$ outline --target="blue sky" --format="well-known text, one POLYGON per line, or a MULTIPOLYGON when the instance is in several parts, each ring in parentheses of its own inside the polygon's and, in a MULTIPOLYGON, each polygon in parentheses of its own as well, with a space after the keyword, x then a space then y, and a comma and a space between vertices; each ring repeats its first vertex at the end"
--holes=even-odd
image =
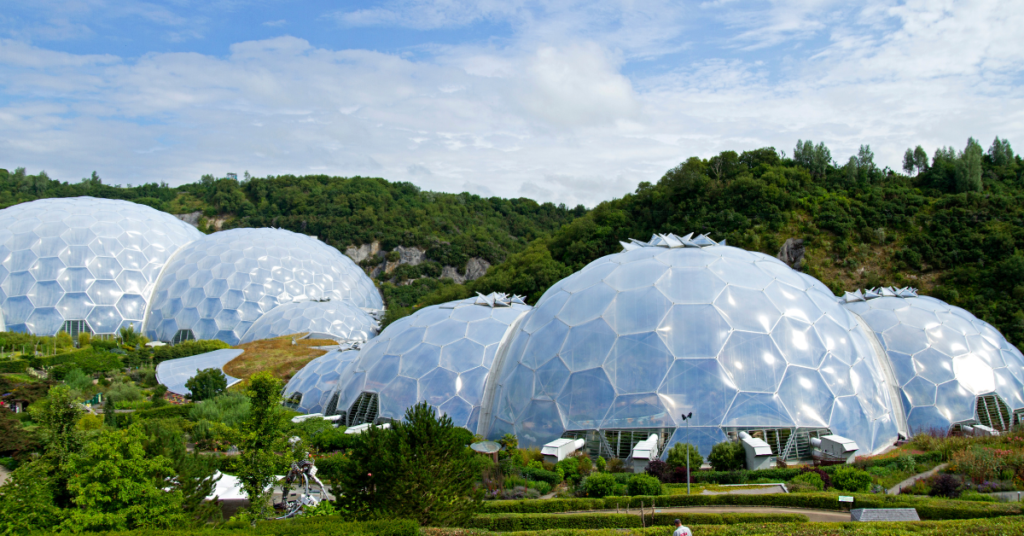
POLYGON ((109 183, 192 182, 205 173, 366 175, 411 181, 427 189, 592 204, 630 192, 641 180, 654 181, 685 157, 768 146, 791 152, 797 138, 825 142, 842 161, 864 143, 872 145, 879 163, 897 168, 906 146, 963 146, 970 135, 987 145, 996 134, 1023 145, 1024 3, 985 1, 841 1, 805 0, 688 2, 657 0, 527 1, 400 0, 379 2, 54 0, 5 0, 0 16, 0 167, 47 171, 55 179, 76 181, 95 170, 109 183))

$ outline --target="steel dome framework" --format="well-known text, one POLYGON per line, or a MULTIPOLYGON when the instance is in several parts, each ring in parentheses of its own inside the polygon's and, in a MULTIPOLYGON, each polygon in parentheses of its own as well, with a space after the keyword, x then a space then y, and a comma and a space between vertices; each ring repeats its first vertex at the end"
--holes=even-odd
POLYGON ((0 300, 7 329, 51 336, 62 330, 76 335, 80 332, 115 334, 120 328, 132 326, 141 331, 149 298, 162 268, 179 248, 203 236, 199 231, 174 217, 149 207, 125 201, 84 197, 31 201, 0 210, 0 300))
POLYGON ((184 247, 165 268, 157 285, 145 326, 146 335, 153 339, 178 340, 184 338, 207 339, 216 338, 236 345, 250 326, 262 316, 281 304, 299 300, 345 300, 358 307, 383 309, 383 302, 372 282, 355 263, 335 249, 312 237, 280 229, 244 228, 223 231, 206 236, 184 247))
POLYGON ((834 433, 855 440, 863 452, 879 452, 902 435, 970 423, 1001 425, 1024 417, 1024 356, 989 325, 963 310, 906 289, 882 289, 838 298, 816 278, 793 270, 773 257, 727 246, 702 236, 655 235, 650 242, 630 241, 621 253, 605 256, 551 287, 532 310, 525 307, 495 327, 480 379, 474 378, 471 403, 451 404, 462 396, 455 369, 446 369, 440 351, 466 336, 465 322, 476 319, 478 298, 428 308, 393 324, 363 348, 337 384, 338 413, 348 413, 348 423, 401 418, 406 407, 424 399, 471 430, 491 438, 514 432, 522 444, 536 446, 559 437, 585 438, 590 453, 625 458, 636 443, 657 432, 665 443, 662 453, 679 441, 694 443, 706 455, 712 446, 745 430, 765 439, 776 456, 793 460, 809 456, 811 438, 834 433), (692 429, 681 428, 680 414, 693 412, 692 429))

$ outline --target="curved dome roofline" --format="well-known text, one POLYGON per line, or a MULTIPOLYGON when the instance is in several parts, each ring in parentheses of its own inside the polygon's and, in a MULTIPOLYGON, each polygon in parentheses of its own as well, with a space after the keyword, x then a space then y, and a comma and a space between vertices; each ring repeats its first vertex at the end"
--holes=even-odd
POLYGON ((754 426, 773 428, 829 428, 835 433, 856 439, 864 450, 877 451, 895 440, 898 432, 890 393, 886 390, 880 359, 859 323, 820 282, 797 272, 774 257, 721 244, 705 236, 659 234, 647 242, 624 243, 622 252, 604 256, 549 288, 513 334, 503 369, 491 371, 498 381, 488 438, 514 431, 522 444, 542 444, 570 430, 678 429, 681 425, 677 413, 691 411, 701 419, 693 423, 706 447, 725 438, 724 431, 754 426))
POLYGON ((358 307, 382 310, 383 304, 379 291, 362 269, 339 251, 315 237, 282 229, 264 228, 236 228, 207 235, 185 246, 166 267, 155 290, 144 328, 148 337, 155 340, 174 340, 183 336, 204 339, 216 338, 235 345, 254 322, 280 304, 300 299, 319 299, 346 300, 358 307))
POLYGON ((129 324, 141 329, 159 275, 175 252, 203 235, 195 228, 167 213, 131 201, 86 197, 40 199, 0 209, 0 249, 4 252, 0 275, 2 309, 7 329, 52 336, 60 331, 112 334, 129 324))

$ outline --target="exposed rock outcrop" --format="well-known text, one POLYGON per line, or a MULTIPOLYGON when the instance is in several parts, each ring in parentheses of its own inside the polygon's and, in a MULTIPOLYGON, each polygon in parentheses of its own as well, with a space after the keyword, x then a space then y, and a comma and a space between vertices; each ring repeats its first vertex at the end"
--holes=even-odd
POLYGON ((174 216, 180 220, 193 226, 198 228, 199 219, 203 216, 201 211, 196 211, 191 213, 181 214, 175 214, 174 216))
POLYGON ((460 274, 457 269, 451 266, 444 266, 440 277, 441 279, 450 278, 455 282, 459 284, 463 284, 468 281, 472 281, 483 277, 486 273, 488 268, 491 266, 489 262, 481 258, 472 257, 468 260, 465 274, 460 274))
POLYGON ((795 238, 788 238, 778 253, 777 258, 788 265, 795 270, 799 270, 801 268, 805 252, 803 239, 795 238))
POLYGON ((363 244, 357 247, 351 246, 346 249, 344 253, 356 263, 360 263, 364 260, 372 256, 376 256, 380 251, 380 243, 376 241, 369 244, 363 244))

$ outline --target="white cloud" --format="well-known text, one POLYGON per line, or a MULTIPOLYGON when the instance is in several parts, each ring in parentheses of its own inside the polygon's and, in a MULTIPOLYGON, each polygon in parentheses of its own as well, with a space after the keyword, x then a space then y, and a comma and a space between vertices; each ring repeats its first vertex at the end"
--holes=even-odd
POLYGON ((151 53, 135 59, 57 52, 18 41, 0 40, 0 156, 0 166, 44 169, 60 180, 75 180, 95 169, 111 183, 191 182, 203 174, 249 171, 256 175, 295 173, 359 174, 411 181, 426 189, 508 196, 525 195, 551 201, 589 205, 628 193, 641 181, 654 181, 685 157, 771 145, 790 152, 797 138, 825 141, 841 161, 863 143, 871 144, 881 164, 897 167, 906 146, 962 145, 970 134, 986 143, 996 135, 1024 141, 1024 94, 1020 89, 1024 50, 1016 29, 1024 26, 1024 7, 993 3, 878 2, 839 13, 829 3, 785 2, 750 9, 731 2, 692 8, 655 3, 614 2, 401 3, 384 5, 399 18, 363 14, 362 24, 401 26, 432 9, 434 26, 467 24, 485 17, 510 21, 516 32, 509 40, 426 47, 417 55, 322 48, 296 36, 235 43, 225 57, 193 53, 151 53), (684 48, 698 39, 710 39, 723 47, 684 48), (728 22, 713 33, 700 25, 720 18, 728 22), (810 40, 799 21, 819 21, 810 40), (780 62, 766 51, 782 45, 787 58, 780 62), (762 26, 734 22, 761 16, 762 26), (661 18, 650 6, 666 8, 661 18))

